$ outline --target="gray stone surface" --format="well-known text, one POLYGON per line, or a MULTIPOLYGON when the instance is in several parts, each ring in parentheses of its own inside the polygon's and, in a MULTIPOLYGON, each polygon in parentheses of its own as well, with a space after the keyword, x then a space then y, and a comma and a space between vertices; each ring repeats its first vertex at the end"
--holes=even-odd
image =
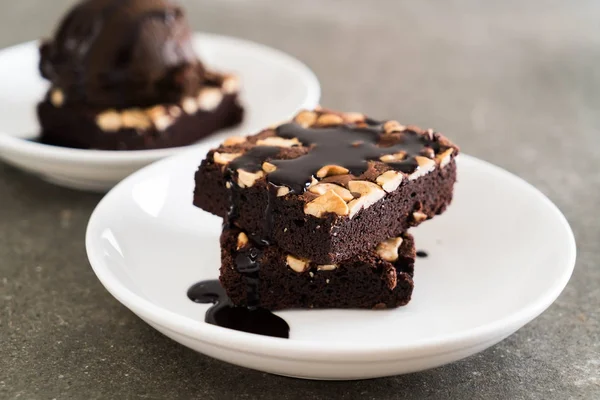
MULTIPOLYGON (((277 377, 225 364, 193 352, 161 336, 113 299, 103 288, 90 270, 84 251, 84 231, 88 217, 101 196, 60 189, 4 165, 0 165, 0 398, 14 399, 179 398, 223 399, 230 398, 285 399, 421 398, 486 399, 600 399, 600 251, 600 97, 600 3, 594 0, 418 1, 305 0, 301 1, 253 0, 187 0, 190 17, 197 29, 245 37, 288 51, 308 63, 322 79, 325 105, 437 127, 461 143, 464 151, 497 164, 525 178, 547 194, 565 213, 575 232, 579 252, 576 270, 566 290, 547 312, 504 342, 467 360, 426 372, 371 381, 345 382, 313 382, 277 377)), ((47 35, 70 0, 0 1, 0 47, 47 35)))

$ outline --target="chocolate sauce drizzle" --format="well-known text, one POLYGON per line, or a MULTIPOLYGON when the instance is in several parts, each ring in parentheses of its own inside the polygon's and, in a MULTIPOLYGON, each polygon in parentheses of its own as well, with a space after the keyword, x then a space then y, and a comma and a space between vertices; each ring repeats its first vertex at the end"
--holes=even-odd
POLYGON ((423 250, 420 250, 416 252, 417 257, 422 258, 426 258, 428 257, 428 253, 427 252, 423 250))
MULTIPOLYGON (((244 332, 289 339, 289 325, 281 318, 266 309, 260 307, 260 261, 263 247, 269 245, 269 238, 260 238, 254 235, 250 234, 251 245, 238 251, 234 260, 235 267, 245 283, 247 296, 246 307, 235 306, 227 296, 219 281, 205 281, 197 283, 187 292, 190 300, 200 303, 211 303, 215 304, 206 312, 205 322, 215 325, 244 332)), ((226 178, 230 184, 229 199, 230 208, 223 225, 225 229, 234 227, 235 221, 239 215, 237 204, 240 195, 238 186, 233 183, 234 177, 234 171, 230 169, 226 172, 226 178)), ((276 188, 270 187, 267 206, 265 210, 265 222, 270 233, 272 223, 271 208, 273 199, 276 194, 276 188)), ((279 149, 271 147, 262 147, 265 157, 276 155, 279 149)), ((242 162, 246 167, 251 168, 242 162)))
POLYGON ((260 308, 238 307, 234 306, 228 297, 225 291, 218 280, 211 280, 198 283, 191 287, 188 291, 187 295, 190 300, 202 304, 213 304, 206 313, 205 321, 210 324, 249 333, 282 338, 289 338, 289 326, 284 320, 267 310, 260 308))
MULTIPOLYGON (((286 160, 270 160, 278 168, 267 176, 268 182, 278 187, 286 186, 294 193, 299 194, 303 193, 318 170, 326 165, 337 165, 348 169, 350 174, 358 176, 367 171, 368 161, 377 160, 382 156, 402 152, 406 153, 405 159, 401 161, 387 164, 393 169, 410 174, 417 170, 419 166, 414 156, 418 155, 427 147, 432 148, 435 152, 439 151, 439 143, 410 130, 404 131, 398 142, 387 145, 380 143, 383 129, 381 123, 374 121, 369 121, 376 124, 365 127, 358 127, 350 125, 342 125, 330 128, 305 128, 295 123, 284 124, 277 128, 276 135, 288 139, 297 138, 303 145, 311 148, 308 153, 297 158, 286 160)), ((279 153, 279 148, 256 146, 229 164, 232 170, 242 169, 252 172, 260 170, 263 162, 279 153)))
MULTIPOLYGON (((229 191, 229 200, 230 208, 225 223, 228 226, 234 226, 238 215, 238 210, 237 203, 241 194, 235 181, 235 177, 237 169, 243 169, 249 172, 255 172, 261 169, 262 161, 275 156, 281 151, 278 147, 264 146, 257 146, 251 150, 253 154, 240 156, 232 163, 230 163, 225 173, 225 177, 231 188, 229 191)), ((264 214, 265 232, 271 232, 273 221, 272 208, 277 189, 275 185, 270 185, 268 189, 267 206, 264 214)), ((258 237, 251 232, 247 232, 256 242, 266 246, 270 244, 270 234, 265 237, 258 237)))

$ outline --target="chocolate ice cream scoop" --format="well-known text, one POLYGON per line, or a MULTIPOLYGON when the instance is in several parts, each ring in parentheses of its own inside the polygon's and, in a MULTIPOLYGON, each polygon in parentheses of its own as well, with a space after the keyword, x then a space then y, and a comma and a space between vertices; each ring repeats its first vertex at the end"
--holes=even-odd
POLYGON ((101 108, 145 107, 161 103, 179 102, 184 96, 197 94, 202 83, 203 67, 198 60, 191 43, 191 30, 179 5, 174 0, 84 0, 72 9, 58 27, 55 37, 41 45, 41 74, 64 92, 66 102, 101 108))

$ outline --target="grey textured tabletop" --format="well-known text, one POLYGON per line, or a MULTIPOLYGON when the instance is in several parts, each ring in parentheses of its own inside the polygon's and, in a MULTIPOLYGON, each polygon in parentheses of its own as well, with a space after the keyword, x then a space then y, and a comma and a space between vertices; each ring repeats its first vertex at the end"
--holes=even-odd
MULTIPOLYGON (((600 199, 600 3, 594 0, 508 0, 500 2, 469 0, 436 1, 264 0, 187 0, 185 4, 195 29, 249 38, 287 51, 306 62, 322 80, 324 105, 435 127, 459 142, 465 152, 497 164, 531 182, 558 205, 572 225, 578 245, 578 261, 570 283, 554 305, 540 317, 497 346, 465 360, 426 372, 375 380, 348 382, 316 382, 278 377, 222 363, 192 351, 160 335, 113 299, 95 278, 84 251, 84 231, 88 219, 100 196, 55 187, 0 163, 0 398, 14 399, 177 398, 222 399, 226 398, 303 399, 357 398, 546 399, 600 399, 600 220, 597 209, 600 199)), ((48 35, 71 0, 3 0, 0 4, 0 47, 48 35)))

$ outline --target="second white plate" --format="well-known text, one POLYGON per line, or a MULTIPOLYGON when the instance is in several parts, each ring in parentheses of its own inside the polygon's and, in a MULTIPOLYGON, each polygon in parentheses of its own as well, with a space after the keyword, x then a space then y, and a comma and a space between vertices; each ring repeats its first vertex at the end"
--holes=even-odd
MULTIPOLYGON (((0 51, 0 158, 13 165, 41 176, 45 179, 64 186, 85 190, 105 191, 133 172, 159 159, 179 153, 190 147, 139 151, 99 151, 64 148, 46 145, 27 140, 38 136, 40 131, 35 111, 36 104, 42 99, 48 84, 39 76, 38 67, 39 58, 37 43, 30 42, 0 51)), ((195 35, 194 43, 200 58, 210 67, 219 71, 236 73, 240 76, 242 85, 241 98, 246 108, 245 121, 239 126, 205 139, 212 143, 220 142, 226 135, 243 135, 255 133, 266 126, 289 118, 300 109, 316 107, 320 99, 320 85, 312 71, 298 60, 280 51, 255 43, 230 37, 202 33, 195 35)))
POLYGON ((465 155, 459 159, 459 178, 453 203, 446 213, 414 230, 417 247, 430 253, 428 258, 418 260, 415 273, 415 289, 412 303, 396 310, 290 310, 276 313, 289 323, 291 331, 289 340, 254 335, 217 327, 203 322, 207 305, 194 304, 186 296, 187 289, 196 282, 217 277, 220 264, 219 238, 221 220, 192 206, 193 174, 209 148, 205 147, 158 163, 138 172, 120 184, 103 199, 91 217, 86 240, 88 255, 95 272, 107 289, 122 303, 161 332, 188 347, 224 361, 277 374, 316 379, 360 379, 407 373, 434 367, 472 355, 502 340, 543 312, 557 297, 568 282, 575 263, 575 243, 570 227, 558 209, 540 192, 519 178, 497 167, 465 155))

